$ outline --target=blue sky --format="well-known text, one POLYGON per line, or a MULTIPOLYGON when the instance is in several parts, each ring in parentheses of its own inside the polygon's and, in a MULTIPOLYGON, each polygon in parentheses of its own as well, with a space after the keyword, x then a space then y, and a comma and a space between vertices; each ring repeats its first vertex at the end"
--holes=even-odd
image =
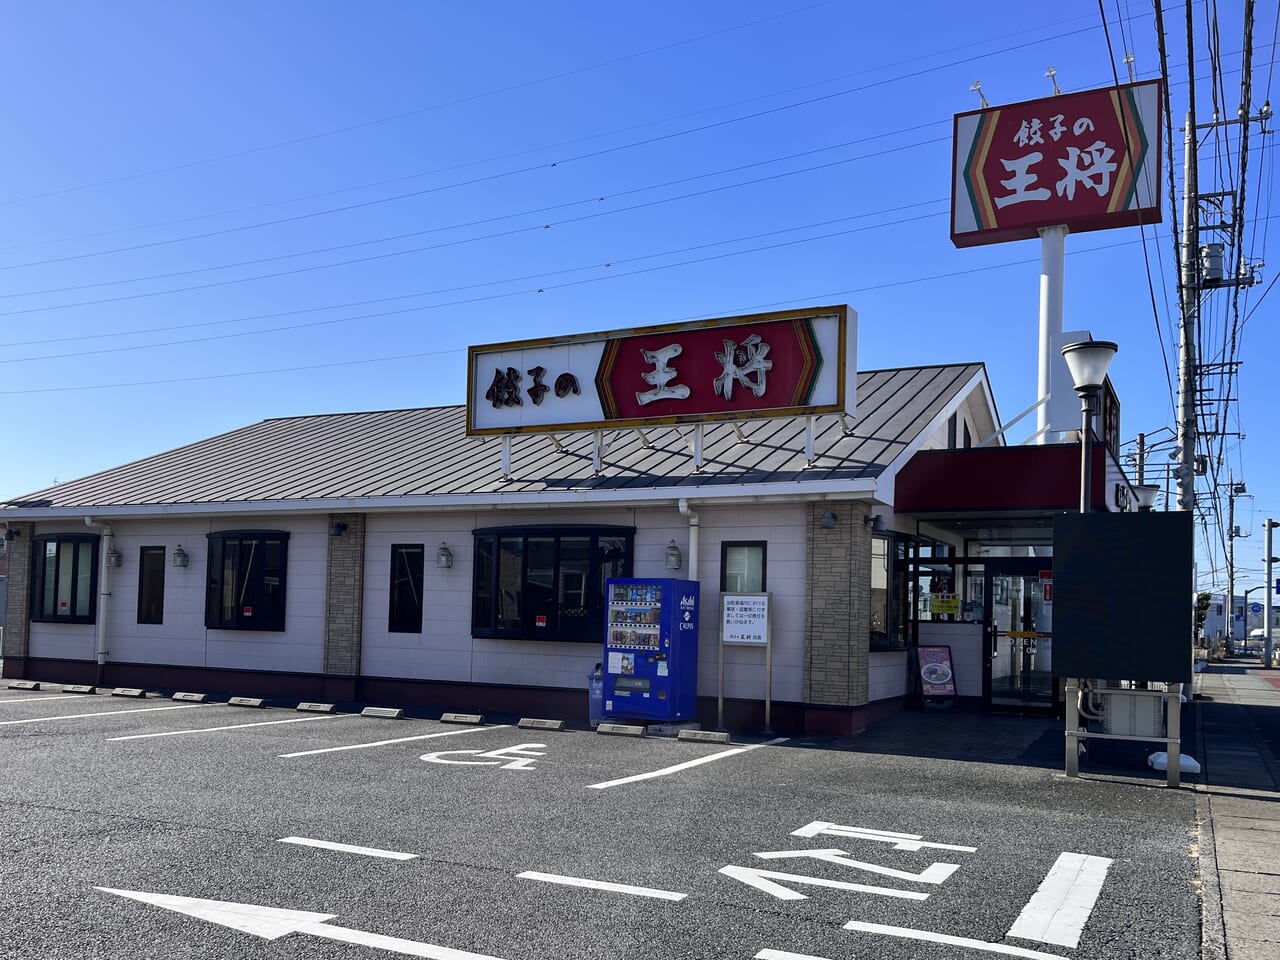
MULTIPOLYGON (((6 453, 0 465, 0 495, 11 497, 273 416, 462 403, 466 345, 843 302, 858 310, 860 368, 984 360, 1006 419, 1035 401, 1039 257, 1036 240, 957 251, 948 238, 952 115, 979 107, 974 79, 994 105, 1050 95, 1049 64, 1064 92, 1108 85, 1131 49, 1138 80, 1161 72, 1152 3, 1124 0, 1095 3, 913 3, 906 23, 900 6, 850 1, 519 3, 133 2, 6 5, 0 48, 8 147, 0 156, 0 350, 6 453)), ((1177 295, 1167 196, 1162 225, 1068 237, 1064 324, 1121 344, 1111 372, 1122 401, 1122 436, 1167 439, 1174 424, 1177 295)), ((1280 515, 1276 425, 1268 375, 1277 346, 1276 304, 1266 271, 1238 300, 1237 356, 1244 358, 1226 425, 1217 478, 1248 483, 1237 507, 1239 588, 1261 582, 1262 519, 1280 515)), ((1275 165, 1253 128, 1245 253, 1264 261, 1275 165)), ((1221 97, 1233 112, 1240 99, 1240 3, 1219 9, 1221 97)), ((1185 113, 1188 93, 1184 7, 1164 11, 1176 126, 1185 113)), ((1275 53, 1275 6, 1260 3, 1255 31, 1253 108, 1267 98, 1275 53)), ((1217 291, 1206 308, 1206 350, 1222 352, 1232 320, 1230 293, 1217 291)), ((1212 96, 1205 8, 1194 4, 1200 121, 1212 96)), ((1199 539, 1201 586, 1224 582, 1222 541, 1212 525, 1199 539)), ((1217 154, 1210 135, 1201 151, 1201 190, 1235 158, 1236 133, 1217 154)), ((1152 467, 1162 478, 1168 445, 1154 453, 1152 467)), ((1181 134, 1173 148, 1181 197, 1181 134)))

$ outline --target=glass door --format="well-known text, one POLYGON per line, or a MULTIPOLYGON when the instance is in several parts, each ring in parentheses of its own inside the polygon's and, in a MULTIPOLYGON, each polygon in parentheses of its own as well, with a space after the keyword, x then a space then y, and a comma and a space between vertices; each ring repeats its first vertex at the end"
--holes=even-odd
POLYGON ((989 561, 986 568, 984 617, 986 645, 986 663, 984 673, 984 692, 987 705, 995 709, 1051 711, 1057 704, 1057 686, 1053 673, 1052 572, 1050 559, 1028 559, 989 561))

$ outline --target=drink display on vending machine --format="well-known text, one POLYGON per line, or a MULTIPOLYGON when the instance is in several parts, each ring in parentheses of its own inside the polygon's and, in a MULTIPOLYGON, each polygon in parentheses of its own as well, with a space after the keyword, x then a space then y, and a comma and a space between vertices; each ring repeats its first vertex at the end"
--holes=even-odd
POLYGON ((692 721, 696 714, 696 688, 699 582, 686 580, 629 578, 607 580, 607 610, 604 644, 604 717, 611 719, 629 719, 651 722, 692 721))

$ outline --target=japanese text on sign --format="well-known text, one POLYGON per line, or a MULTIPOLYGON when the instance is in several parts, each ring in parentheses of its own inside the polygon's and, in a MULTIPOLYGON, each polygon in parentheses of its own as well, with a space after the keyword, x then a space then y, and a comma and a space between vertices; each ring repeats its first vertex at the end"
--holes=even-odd
POLYGON ((764 645, 768 642, 769 630, 769 593, 753 593, 749 594, 722 594, 722 622, 721 635, 723 644, 764 645))

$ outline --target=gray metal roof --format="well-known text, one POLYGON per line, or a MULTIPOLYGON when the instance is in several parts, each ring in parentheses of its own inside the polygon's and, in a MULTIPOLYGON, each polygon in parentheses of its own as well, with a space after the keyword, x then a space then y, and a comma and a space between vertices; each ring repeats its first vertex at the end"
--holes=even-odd
POLYGON ((464 406, 302 416, 271 419, 13 499, 5 512, 11 517, 67 510, 164 507, 164 513, 179 514, 184 506, 276 503, 335 510, 335 501, 362 501, 349 506, 396 506, 395 498, 451 500, 460 496, 494 499, 533 494, 609 492, 608 500, 625 493, 705 496, 721 485, 837 482, 864 487, 886 469, 942 411, 956 403, 979 375, 986 382, 982 364, 970 363, 859 372, 856 421, 826 414, 815 418, 815 464, 806 468, 804 417, 741 422, 742 441, 731 423, 707 424, 704 429, 704 467, 695 472, 690 443, 692 428, 666 427, 604 431, 607 447, 602 473, 594 474, 591 434, 565 434, 556 443, 546 434, 513 437, 510 480, 501 479, 501 439, 466 436, 464 406))

